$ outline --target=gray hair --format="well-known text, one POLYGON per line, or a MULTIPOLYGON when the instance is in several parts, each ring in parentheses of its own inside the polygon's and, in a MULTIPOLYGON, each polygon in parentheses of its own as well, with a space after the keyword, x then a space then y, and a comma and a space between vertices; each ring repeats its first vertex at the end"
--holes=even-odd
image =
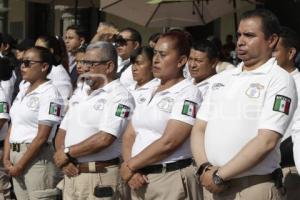
POLYGON ((96 49, 99 51, 100 56, 102 60, 109 60, 113 61, 113 62, 115 66, 115 70, 117 69, 118 65, 118 57, 116 48, 111 44, 113 43, 102 41, 100 41, 89 45, 88 46, 86 50, 87 51, 91 50, 96 49))

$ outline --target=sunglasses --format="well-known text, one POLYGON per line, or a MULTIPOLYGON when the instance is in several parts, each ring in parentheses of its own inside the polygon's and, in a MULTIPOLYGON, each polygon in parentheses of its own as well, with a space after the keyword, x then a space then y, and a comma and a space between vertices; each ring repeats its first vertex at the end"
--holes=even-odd
POLYGON ((82 65, 90 67, 96 67, 97 65, 101 65, 105 64, 111 60, 98 61, 86 60, 81 60, 76 62, 79 63, 82 65))
POLYGON ((127 45, 127 42, 130 41, 136 41, 134 39, 130 39, 124 38, 121 36, 117 36, 115 39, 114 44, 115 42, 115 46, 119 47, 117 46, 123 46, 127 45))
POLYGON ((41 61, 29 60, 22 60, 21 62, 21 66, 22 65, 26 68, 30 68, 33 64, 38 63, 42 63, 45 61, 41 61))

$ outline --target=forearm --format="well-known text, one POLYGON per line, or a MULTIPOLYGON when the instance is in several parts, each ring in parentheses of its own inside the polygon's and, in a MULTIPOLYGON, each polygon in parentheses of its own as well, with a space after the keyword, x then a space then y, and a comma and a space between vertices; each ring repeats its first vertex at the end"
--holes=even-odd
POLYGON ((200 123, 204 123, 203 122, 197 121, 196 124, 195 124, 191 134, 191 150, 195 161, 197 165, 198 166, 199 166, 204 163, 207 162, 207 159, 205 151, 204 140, 205 126, 206 125, 200 123), (202 126, 204 125, 204 127, 202 126))
POLYGON ((4 143, 3 156, 3 160, 10 160, 10 145, 9 141, 10 135, 10 127, 7 134, 5 137, 4 143))
MULTIPOLYGON (((264 139, 261 137, 255 137, 254 139, 250 140, 242 150, 231 160, 225 165, 221 167, 220 166, 219 172, 220 176, 225 180, 228 180, 250 169, 255 166, 265 158, 276 146, 275 142, 274 141, 270 143, 269 141, 264 139)), ((279 138, 279 136, 277 141, 278 143, 279 138)))
POLYGON ((101 34, 97 32, 94 36, 90 42, 91 44, 94 43, 98 42, 100 40, 101 34))
POLYGON ((62 149, 66 146, 64 144, 65 138, 65 134, 66 134, 65 130, 61 129, 59 129, 55 138, 55 147, 56 151, 58 149, 62 149))
POLYGON ((122 153, 123 159, 124 161, 128 161, 131 157, 132 147, 134 143, 135 139, 135 133, 127 133, 129 134, 124 134, 123 138, 122 149, 122 153))
POLYGON ((75 145, 72 145, 70 148, 70 152, 69 154, 73 157, 79 157, 91 154, 100 152, 101 151, 109 146, 114 142, 115 138, 115 137, 107 133, 97 133, 92 136, 88 138, 80 143, 75 145))

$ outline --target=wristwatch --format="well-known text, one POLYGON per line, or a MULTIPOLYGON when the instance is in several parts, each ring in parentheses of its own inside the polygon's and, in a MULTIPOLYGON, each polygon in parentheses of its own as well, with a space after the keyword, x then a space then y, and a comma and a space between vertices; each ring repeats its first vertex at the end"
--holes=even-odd
POLYGON ((64 152, 68 158, 69 161, 73 163, 76 163, 77 162, 76 158, 72 157, 69 153, 70 151, 70 147, 66 147, 65 149, 64 147, 64 152))
POLYGON ((213 174, 213 181, 215 185, 220 186, 225 184, 225 182, 222 178, 222 177, 219 176, 218 171, 217 169, 213 174))

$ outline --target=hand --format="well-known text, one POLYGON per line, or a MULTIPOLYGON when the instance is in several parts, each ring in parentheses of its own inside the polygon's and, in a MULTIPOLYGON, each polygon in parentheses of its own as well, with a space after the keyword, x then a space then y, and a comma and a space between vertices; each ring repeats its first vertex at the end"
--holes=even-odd
POLYGON ((67 164, 67 163, 69 160, 67 156, 64 152, 63 149, 59 149, 54 155, 54 161, 57 166, 57 167, 61 168, 63 165, 67 164))
POLYGON ((136 190, 140 188, 144 185, 149 183, 148 178, 146 176, 139 173, 135 173, 128 182, 128 186, 129 185, 131 189, 136 190))
POLYGON ((72 163, 70 162, 68 163, 62 168, 65 175, 69 177, 74 177, 78 175, 79 173, 79 169, 72 163))
POLYGON ((17 164, 13 166, 13 165, 9 167, 8 172, 11 176, 16 177, 21 175, 23 171, 23 167, 21 167, 17 162, 17 164))
POLYGON ((134 172, 130 169, 129 168, 127 163, 125 162, 124 161, 121 165, 120 172, 120 174, 123 180, 127 183, 134 174, 134 172))
POLYGON ((208 170, 203 173, 200 177, 201 184, 209 191, 212 193, 219 193, 225 190, 225 186, 221 186, 217 185, 213 182, 213 174, 217 169, 218 171, 218 167, 214 166, 210 167, 209 166, 208 170))

